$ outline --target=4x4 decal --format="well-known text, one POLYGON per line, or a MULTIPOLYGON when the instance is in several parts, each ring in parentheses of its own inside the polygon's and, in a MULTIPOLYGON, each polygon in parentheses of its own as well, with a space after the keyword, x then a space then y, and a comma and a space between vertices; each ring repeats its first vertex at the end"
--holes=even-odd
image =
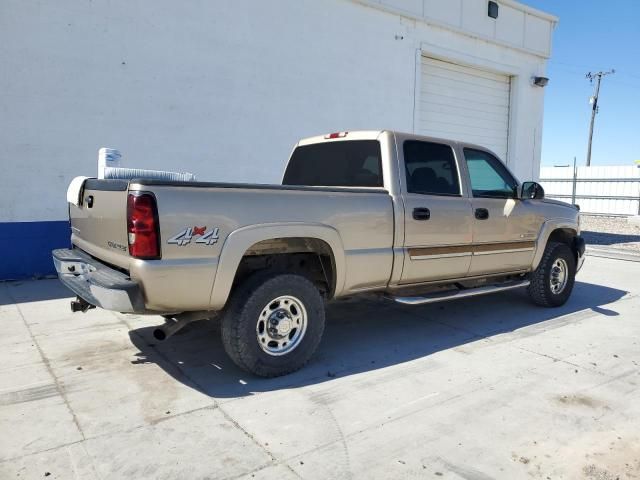
POLYGON ((193 227, 187 227, 174 236, 167 240, 167 244, 174 244, 180 246, 184 246, 189 244, 193 241, 197 244, 214 245, 219 239, 218 233, 219 231, 218 227, 207 230, 207 226, 201 227, 195 226, 193 227))

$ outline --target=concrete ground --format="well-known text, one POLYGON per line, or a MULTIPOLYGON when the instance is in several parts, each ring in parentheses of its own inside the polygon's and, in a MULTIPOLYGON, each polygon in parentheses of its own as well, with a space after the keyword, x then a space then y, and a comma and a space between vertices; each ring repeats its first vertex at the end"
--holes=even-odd
POLYGON ((571 300, 558 310, 532 306, 524 292, 511 292, 451 303, 417 307, 403 307, 377 300, 349 300, 333 304, 328 311, 328 326, 318 354, 303 371, 274 380, 255 379, 236 368, 222 351, 216 322, 198 322, 164 344, 156 344, 150 333, 160 318, 126 316, 98 310, 72 315, 68 307, 69 295, 56 280, 0 284, 0 320, 4 333, 0 338, 0 478, 98 479, 300 478, 321 479, 454 478, 476 479, 561 478, 614 479, 640 478, 640 263, 590 257, 579 277, 571 300))

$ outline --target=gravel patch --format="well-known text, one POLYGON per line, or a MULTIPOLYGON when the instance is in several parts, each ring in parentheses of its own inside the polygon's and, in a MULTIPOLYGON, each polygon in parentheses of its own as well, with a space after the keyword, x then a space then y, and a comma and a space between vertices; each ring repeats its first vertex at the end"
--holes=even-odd
POLYGON ((640 253, 640 226, 629 224, 626 217, 615 217, 587 215, 581 214, 581 234, 585 239, 587 244, 607 246, 614 248, 634 251, 640 253))

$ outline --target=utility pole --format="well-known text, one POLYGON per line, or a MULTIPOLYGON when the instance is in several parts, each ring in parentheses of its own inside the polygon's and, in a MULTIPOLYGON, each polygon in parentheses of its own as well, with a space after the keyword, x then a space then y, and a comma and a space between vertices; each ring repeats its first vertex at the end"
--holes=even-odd
POLYGON ((589 72, 586 76, 592 84, 594 79, 596 80, 595 94, 591 97, 590 102, 592 105, 592 111, 590 125, 587 157, 586 162, 586 166, 590 166, 591 160, 591 155, 593 131, 594 127, 595 116, 598 112, 598 99, 601 81, 602 77, 611 74, 616 73, 614 69, 606 72, 601 71, 596 73, 589 72))

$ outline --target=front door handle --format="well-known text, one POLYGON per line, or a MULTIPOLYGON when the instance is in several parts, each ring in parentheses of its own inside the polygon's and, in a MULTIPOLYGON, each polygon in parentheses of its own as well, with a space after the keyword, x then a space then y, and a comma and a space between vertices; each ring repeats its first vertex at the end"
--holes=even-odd
POLYGON ((484 208, 477 208, 475 211, 475 218, 479 220, 485 220, 489 218, 489 213, 488 209, 484 208))
POLYGON ((430 218, 430 210, 427 208, 414 208, 413 213, 413 219, 418 220, 429 220, 430 218))

